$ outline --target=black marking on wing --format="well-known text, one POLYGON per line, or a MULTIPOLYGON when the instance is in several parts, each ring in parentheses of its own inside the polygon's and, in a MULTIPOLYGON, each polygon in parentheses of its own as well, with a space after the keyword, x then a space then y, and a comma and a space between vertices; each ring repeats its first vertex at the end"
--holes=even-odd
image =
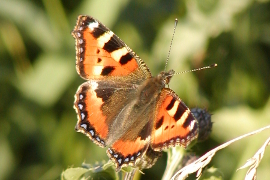
POLYGON ((171 110, 173 107, 176 100, 177 99, 173 98, 170 103, 166 108, 166 110, 171 110))
POLYGON ((98 98, 102 98, 103 103, 104 102, 108 101, 109 98, 114 94, 115 90, 114 88, 106 88, 106 90, 102 89, 96 89, 95 91, 97 95, 98 98))
POLYGON ((139 138, 140 136, 142 140, 145 140, 148 136, 149 138, 149 136, 151 132, 150 128, 151 130, 150 125, 150 120, 143 128, 139 134, 139 138))
POLYGON ((177 110, 174 116, 175 121, 178 121, 185 112, 187 109, 187 108, 185 105, 184 107, 182 103, 180 103, 177 108, 177 110))
POLYGON ((117 41, 115 42, 120 42, 118 37, 114 34, 113 35, 107 43, 105 43, 103 49, 110 53, 116 50, 123 48, 125 46, 121 43, 115 43, 114 39, 115 40, 117 41))
POLYGON ((189 113, 189 114, 185 121, 183 125, 184 128, 186 128, 190 125, 191 121, 193 121, 195 119, 191 113, 189 113))
POLYGON ((119 61, 121 65, 125 65, 126 64, 131 60, 132 60, 133 57, 130 53, 126 53, 128 54, 122 56, 120 59, 120 61, 119 61))
POLYGON ((159 129, 162 125, 164 121, 164 116, 162 116, 158 121, 155 126, 155 129, 159 129))
POLYGON ((115 68, 111 66, 107 66, 103 68, 101 74, 101 75, 105 76, 110 74, 115 68))

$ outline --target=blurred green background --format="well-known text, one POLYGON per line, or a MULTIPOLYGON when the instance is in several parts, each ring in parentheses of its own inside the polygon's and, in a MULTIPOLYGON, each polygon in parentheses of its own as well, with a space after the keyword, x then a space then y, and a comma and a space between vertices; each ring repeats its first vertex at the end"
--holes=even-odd
MULTIPOLYGON (((60 177, 61 172, 69 167, 79 167, 84 162, 94 164, 103 160, 108 160, 104 149, 97 147, 84 134, 76 133, 74 129, 77 119, 73 106, 74 95, 79 85, 84 82, 77 74, 75 68, 75 43, 71 33, 78 15, 83 14, 90 15, 96 18, 112 30, 144 60, 154 75, 163 70, 168 52, 174 25, 174 19, 178 18, 179 22, 174 39, 168 66, 178 72, 217 63, 219 67, 208 70, 178 75, 172 79, 170 86, 190 108, 195 107, 206 108, 212 113, 213 129, 211 136, 208 140, 193 147, 192 151, 201 155, 220 144, 240 135, 247 133, 270 124, 270 0, 174 0, 168 1, 156 0, 146 1, 140 0, 136 1, 120 0, 109 1, 101 0, 42 0, 33 1, 29 0, 0 0, 0 144, 0 179, 55 179, 60 177)), ((269 130, 259 134, 240 141, 219 152, 208 167, 216 167, 221 173, 223 179, 243 179, 247 169, 236 172, 258 149, 270 135, 269 130)), ((166 153, 151 170, 145 170, 140 179, 161 179, 166 163, 166 153)), ((270 152, 269 147, 258 169, 257 179, 268 179, 270 175, 270 152)))

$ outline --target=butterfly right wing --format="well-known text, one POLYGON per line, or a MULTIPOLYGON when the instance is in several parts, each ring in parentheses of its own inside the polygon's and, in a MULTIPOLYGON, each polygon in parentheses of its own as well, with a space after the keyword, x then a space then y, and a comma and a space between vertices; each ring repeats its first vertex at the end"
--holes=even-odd
POLYGON ((156 108, 155 112, 156 112, 151 138, 151 147, 156 151, 160 151, 174 146, 179 145, 183 147, 187 147, 191 141, 197 138, 199 130, 198 127, 198 123, 188 107, 184 103, 171 89, 164 88, 161 92, 156 108))

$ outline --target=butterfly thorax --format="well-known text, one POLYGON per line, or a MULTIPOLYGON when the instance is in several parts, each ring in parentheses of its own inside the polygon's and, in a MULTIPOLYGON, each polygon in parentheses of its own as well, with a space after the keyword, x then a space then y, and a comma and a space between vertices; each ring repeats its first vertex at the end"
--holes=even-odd
POLYGON ((142 106, 142 104, 146 104, 151 102, 159 96, 159 94, 164 87, 169 83, 172 76, 174 75, 175 71, 173 70, 166 71, 168 72, 163 71, 156 76, 157 77, 152 77, 145 81, 141 86, 139 90, 140 98, 139 97, 139 102, 142 106))

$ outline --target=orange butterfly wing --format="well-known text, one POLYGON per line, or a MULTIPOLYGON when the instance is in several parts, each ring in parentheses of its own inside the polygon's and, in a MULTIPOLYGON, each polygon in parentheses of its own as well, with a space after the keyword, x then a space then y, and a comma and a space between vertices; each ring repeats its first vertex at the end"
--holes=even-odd
POLYGON ((151 147, 156 151, 160 151, 164 149, 178 145, 184 147, 188 146, 191 141, 197 138, 198 134, 198 123, 192 114, 190 110, 178 96, 170 89, 164 88, 162 91, 155 111, 156 113, 154 124, 151 136, 151 147))
POLYGON ((91 17, 87 16, 79 16, 75 27, 72 33, 73 36, 76 40, 76 69, 78 73, 82 78, 87 79, 100 79, 114 77, 120 78, 123 77, 127 80, 139 80, 141 81, 152 76, 149 70, 145 64, 126 44, 111 31, 107 28, 101 23, 95 19, 91 17), (132 79, 127 76, 133 77, 132 79))

